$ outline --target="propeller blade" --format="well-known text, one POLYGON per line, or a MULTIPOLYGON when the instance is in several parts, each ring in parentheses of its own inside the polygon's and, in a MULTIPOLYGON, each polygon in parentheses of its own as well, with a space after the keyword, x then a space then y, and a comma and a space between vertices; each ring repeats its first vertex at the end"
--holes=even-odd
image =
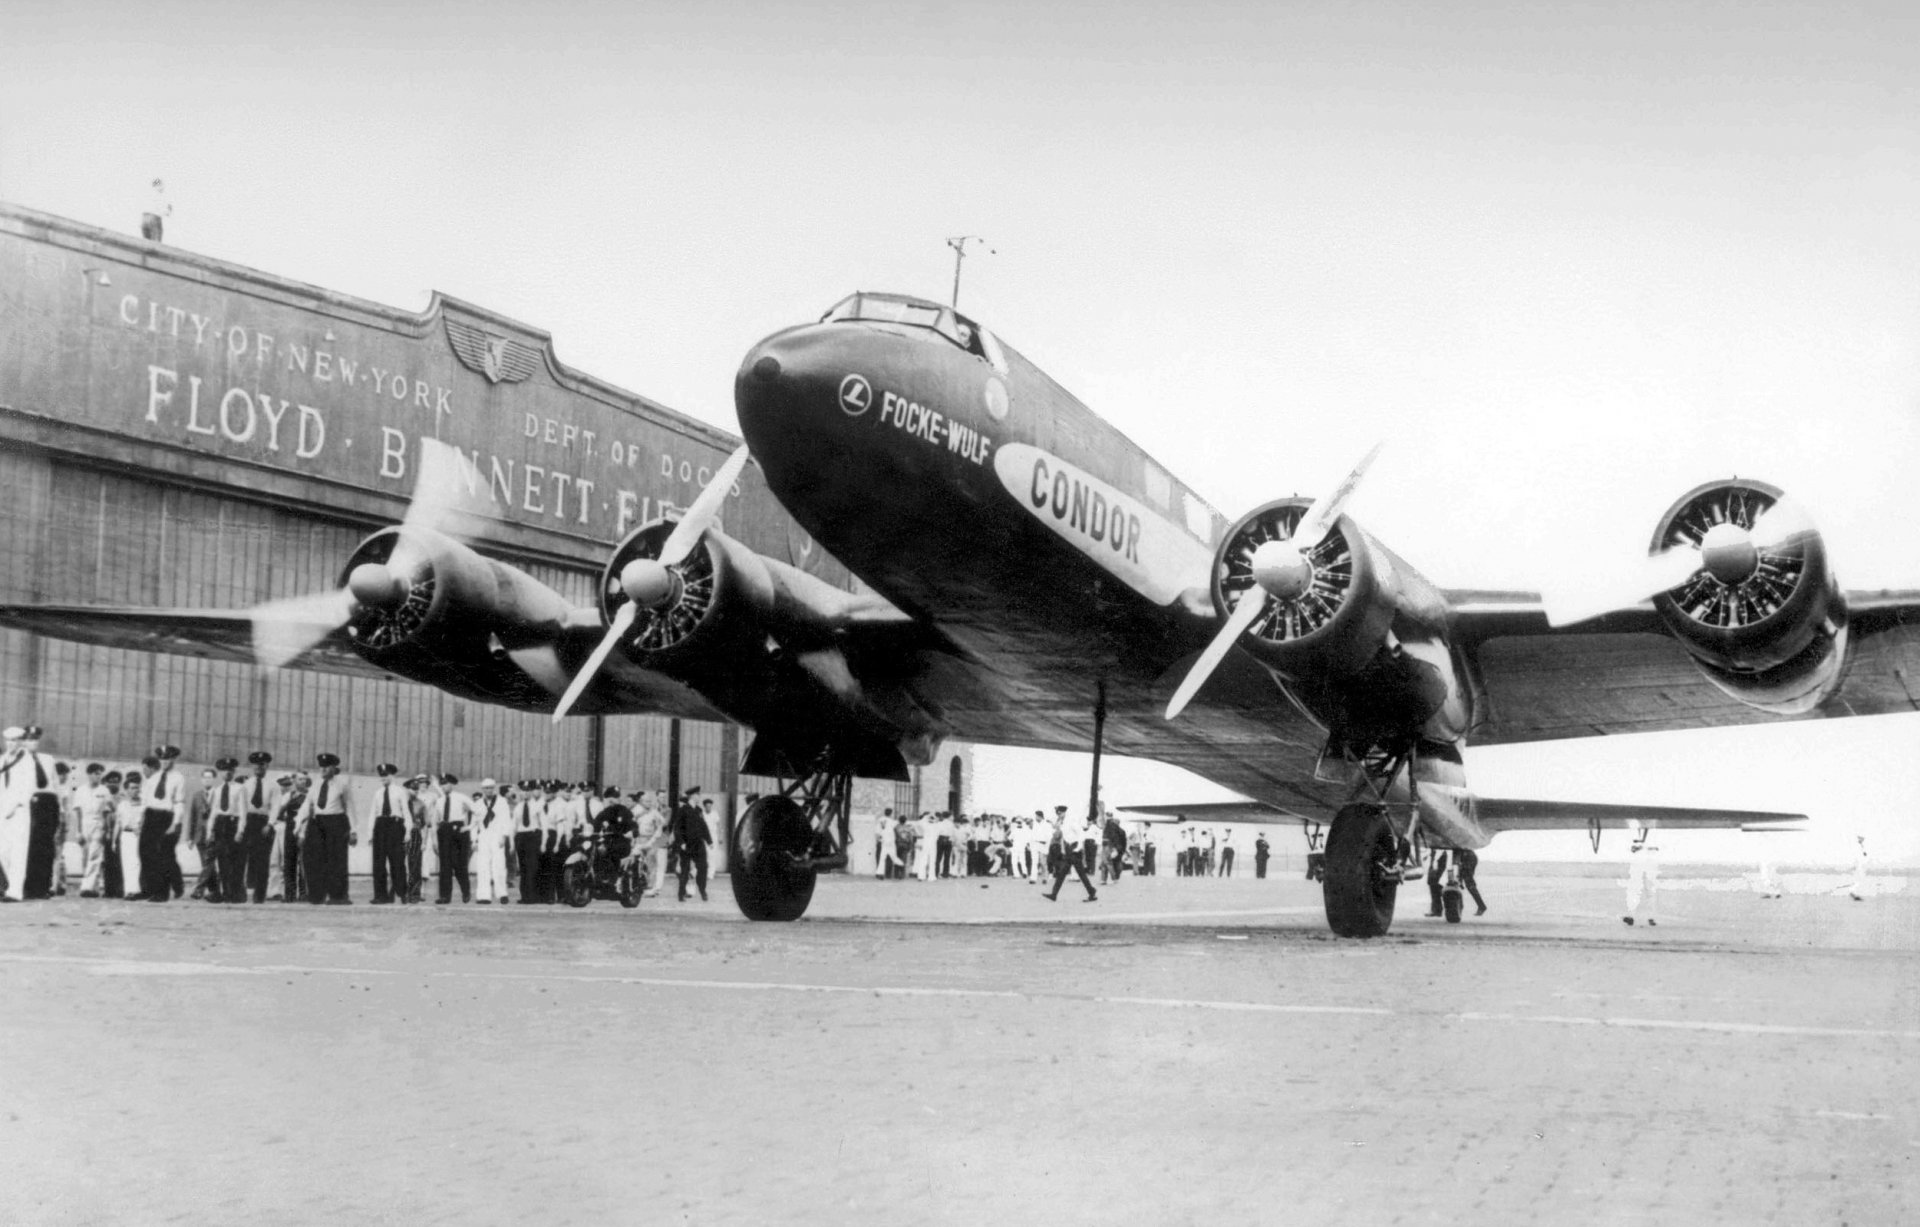
POLYGON ((749 448, 743 443, 727 459, 685 513, 663 546, 658 561, 664 566, 676 566, 685 560, 718 513, 725 498, 749 459, 749 448))
POLYGON ((1170 721, 1176 718, 1207 680, 1228 651, 1259 617, 1271 599, 1265 591, 1256 585, 1244 592, 1231 615, 1183 680, 1170 701, 1164 717, 1170 721))
POLYGON ((557 723, 564 718, 593 679, 618 642, 631 628, 637 616, 637 606, 629 601, 617 609, 607 632, 562 696, 553 714, 553 721, 557 723))
POLYGON ((1329 497, 1315 500, 1291 538, 1298 550, 1306 552, 1318 544, 1332 528, 1364 476, 1385 446, 1385 440, 1381 440, 1366 454, 1329 497))
MULTIPOLYGON (((480 533, 479 500, 468 485, 465 461, 457 449, 439 439, 424 439, 420 442, 413 493, 400 525, 401 529, 422 529, 467 541, 480 533)), ((403 531, 388 563, 398 574, 411 574, 417 553, 416 543, 403 531)))
POLYGON ((1660 593, 1678 587, 1703 566, 1700 552, 1692 547, 1682 546, 1648 558, 1624 577, 1611 577, 1607 587, 1595 587, 1581 592, 1546 594, 1543 603, 1549 626, 1559 627, 1579 623, 1612 611, 1631 607, 1660 593))
POLYGON ((281 667, 290 663, 347 623, 353 612, 354 602, 351 592, 344 588, 265 602, 250 609, 254 654, 259 664, 271 667, 281 667))

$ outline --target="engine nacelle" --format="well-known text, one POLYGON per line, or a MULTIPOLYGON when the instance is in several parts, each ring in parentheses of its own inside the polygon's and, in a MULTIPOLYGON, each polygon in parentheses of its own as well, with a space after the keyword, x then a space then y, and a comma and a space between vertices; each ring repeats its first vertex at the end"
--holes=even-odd
MULTIPOLYGON (((1273 600, 1267 613, 1241 638, 1239 646, 1279 673, 1292 678, 1353 676, 1366 668, 1380 650, 1400 604, 1399 579, 1389 556, 1344 515, 1307 555, 1313 574, 1300 596, 1289 601, 1273 600)), ((1225 618, 1248 589, 1261 596, 1252 572, 1253 552, 1266 541, 1291 538, 1311 502, 1291 497, 1266 503, 1235 522, 1216 549, 1210 589, 1216 611, 1225 618)))
POLYGON ((1848 657, 1847 608, 1844 595, 1830 570, 1822 538, 1807 524, 1785 533, 1754 525, 1782 502, 1782 491, 1766 483, 1741 478, 1707 483, 1682 496, 1662 517, 1651 541, 1650 553, 1681 549, 1702 550, 1703 566, 1679 586, 1655 596, 1652 603, 1670 633, 1683 645, 1702 674, 1727 695, 1751 706, 1781 714, 1800 714, 1832 694, 1844 677, 1848 657))
POLYGON ((357 588, 366 563, 384 570, 382 591, 376 601, 357 598, 356 608, 345 629, 357 652, 379 667, 476 699, 537 710, 550 706, 554 692, 534 681, 507 656, 506 650, 525 643, 553 640, 568 615, 569 604, 559 593, 515 567, 483 557, 448 536, 420 528, 391 527, 363 539, 346 564, 339 581, 342 587, 357 588))

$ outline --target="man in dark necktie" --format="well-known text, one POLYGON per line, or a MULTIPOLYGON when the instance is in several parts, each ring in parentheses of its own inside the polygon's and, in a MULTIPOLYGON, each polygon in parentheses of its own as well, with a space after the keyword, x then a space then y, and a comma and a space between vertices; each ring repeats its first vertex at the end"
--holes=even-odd
POLYGON ((708 856, 707 849, 713 842, 711 832, 698 803, 699 786, 688 788, 681 805, 676 809, 673 824, 673 839, 680 851, 679 864, 679 901, 687 900, 687 883, 690 872, 695 873, 701 901, 707 901, 708 856))
POLYGON ((272 816, 279 793, 266 780, 266 768, 272 761, 272 754, 256 749, 247 759, 254 771, 242 784, 244 820, 240 844, 243 889, 236 892, 234 901, 238 902, 250 893, 254 904, 265 902, 271 867, 271 856, 274 837, 272 816))
POLYGON ((348 885, 348 849, 357 839, 352 830, 348 807, 350 789, 339 773, 341 762, 336 754, 327 752, 316 757, 322 775, 309 794, 303 814, 306 820, 303 851, 309 903, 350 904, 348 885))
POLYGON ((244 900, 240 838, 244 812, 244 785, 234 778, 239 762, 236 757, 223 757, 214 764, 220 775, 219 781, 207 790, 208 806, 207 849, 215 871, 215 880, 207 896, 213 902, 237 903, 244 900))
POLYGON ((407 821, 411 812, 411 797, 397 777, 399 767, 392 763, 380 763, 375 770, 381 781, 371 804, 369 819, 373 882, 373 904, 387 904, 406 901, 408 880, 405 861, 407 821))
POLYGON ((185 803, 183 778, 174 765, 180 754, 179 748, 170 744, 156 746, 151 758, 158 768, 151 776, 144 790, 143 814, 139 840, 141 896, 149 901, 164 902, 174 898, 177 888, 183 887, 176 852, 185 803))
POLYGON ((472 849, 472 837, 469 828, 469 804, 466 798, 455 790, 458 780, 451 773, 439 776, 437 793, 429 803, 438 865, 438 887, 437 904, 451 903, 453 884, 457 882, 463 904, 472 901, 469 867, 472 849))

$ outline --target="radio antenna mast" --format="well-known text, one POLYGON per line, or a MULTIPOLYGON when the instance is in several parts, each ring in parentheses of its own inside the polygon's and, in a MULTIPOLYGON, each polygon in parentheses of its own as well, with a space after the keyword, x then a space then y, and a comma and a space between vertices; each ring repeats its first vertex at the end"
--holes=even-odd
MULTIPOLYGON (((956 253, 954 280, 950 305, 957 309, 962 266, 966 252, 966 245, 970 242, 985 245, 985 240, 979 236, 973 235, 947 237, 946 242, 956 253)), ((986 247, 988 254, 998 254, 994 248, 986 247)))

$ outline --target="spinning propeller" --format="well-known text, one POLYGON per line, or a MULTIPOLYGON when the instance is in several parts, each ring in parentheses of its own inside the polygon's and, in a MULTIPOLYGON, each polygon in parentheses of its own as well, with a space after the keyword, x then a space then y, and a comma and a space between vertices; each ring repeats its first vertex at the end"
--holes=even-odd
POLYGON ((1329 497, 1315 500, 1290 537, 1261 541, 1251 555, 1253 582, 1240 596, 1224 625, 1195 663, 1167 705, 1165 719, 1175 719, 1212 674, 1231 647, 1259 620, 1273 602, 1283 606, 1299 601, 1312 587, 1316 574, 1312 552, 1334 527, 1355 489, 1384 446, 1384 440, 1368 452, 1329 497))
POLYGON ((743 444, 730 455, 673 529, 656 558, 636 558, 627 562, 619 573, 618 584, 626 600, 614 612, 607 632, 578 672, 555 708, 553 719, 556 723, 570 711, 619 641, 630 632, 641 611, 668 608, 680 598, 683 580, 681 568, 716 518, 726 496, 749 460, 749 448, 743 444))
POLYGON ((249 609, 256 662, 273 668, 287 665, 366 610, 397 611, 408 600, 423 565, 429 563, 422 533, 438 533, 464 540, 477 533, 478 515, 463 502, 466 495, 460 455, 451 445, 429 438, 421 443, 413 495, 402 520, 391 552, 384 562, 366 561, 354 567, 342 588, 265 602, 249 609))
POLYGON ((1670 548, 1641 560, 1622 574, 1607 576, 1588 589, 1544 594, 1543 605, 1550 626, 1572 625, 1691 585, 1688 581, 1707 582, 1715 597, 1742 593, 1764 609, 1789 593, 1799 566, 1785 553, 1817 532, 1809 516, 1797 503, 1783 497, 1767 506, 1764 495, 1737 487, 1719 500, 1688 509, 1668 533, 1670 548), (1777 581, 1785 583, 1785 594, 1772 593, 1777 581))

